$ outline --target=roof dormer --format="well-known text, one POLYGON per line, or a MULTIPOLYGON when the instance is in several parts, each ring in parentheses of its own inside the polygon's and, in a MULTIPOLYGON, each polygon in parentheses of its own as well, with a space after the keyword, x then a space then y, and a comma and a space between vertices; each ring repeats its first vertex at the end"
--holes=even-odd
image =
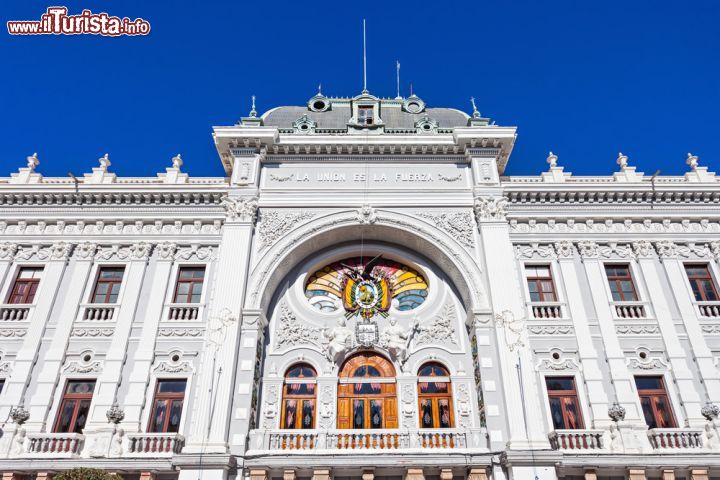
POLYGON ((348 123, 348 133, 355 131, 372 131, 380 133, 384 130, 381 116, 380 100, 367 92, 363 92, 362 94, 352 99, 352 115, 348 123))

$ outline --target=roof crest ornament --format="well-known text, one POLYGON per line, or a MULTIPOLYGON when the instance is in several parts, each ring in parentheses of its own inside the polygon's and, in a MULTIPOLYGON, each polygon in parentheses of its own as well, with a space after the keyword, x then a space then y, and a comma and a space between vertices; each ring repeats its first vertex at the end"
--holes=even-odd
POLYGON ((255 103, 255 99, 256 99, 255 95, 252 95, 251 100, 252 98, 252 102, 251 111, 249 112, 249 116, 252 118, 256 118, 257 117, 257 113, 255 103))
POLYGON ((479 118, 482 116, 481 115, 476 106, 474 97, 470 97, 471 104, 473 109, 473 118, 479 118))
POLYGON ((698 163, 699 157, 690 153, 687 154, 686 164, 690 167, 692 171, 696 171, 698 167, 698 163))
POLYGON ((620 167, 621 171, 625 171, 628 166, 628 156, 625 155, 621 152, 619 152, 616 162, 620 167))
POLYGON ((550 151, 548 156, 546 160, 550 167, 557 167, 558 156, 556 155, 551 151, 550 151))
POLYGON ((40 162, 38 158, 38 154, 37 153, 33 153, 33 155, 26 157, 27 161, 27 168, 28 168, 30 172, 34 172, 35 169, 40 162))

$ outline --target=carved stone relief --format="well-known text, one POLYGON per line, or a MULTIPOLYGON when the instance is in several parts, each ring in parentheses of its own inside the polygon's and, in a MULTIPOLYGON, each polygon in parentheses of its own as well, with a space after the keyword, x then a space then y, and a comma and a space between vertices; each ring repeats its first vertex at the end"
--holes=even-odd
POLYGON ((429 220, 439 228, 447 232, 452 237, 464 246, 471 248, 475 246, 474 234, 475 228, 472 221, 472 216, 467 212, 443 213, 438 213, 418 212, 418 216, 429 220))
POLYGON ((457 341, 455 333, 455 326, 457 322, 457 317, 455 305, 448 301, 443 307, 441 312, 437 315, 429 322, 423 325, 419 325, 415 337, 415 344, 416 346, 434 343, 443 343, 457 345, 457 341))
POLYGON ((259 237, 259 245, 260 249, 266 248, 273 244, 279 239, 294 228, 298 224, 311 219, 315 216, 315 213, 309 212, 300 212, 284 213, 275 210, 269 211, 263 209, 260 215, 260 219, 257 225, 257 230, 259 237))

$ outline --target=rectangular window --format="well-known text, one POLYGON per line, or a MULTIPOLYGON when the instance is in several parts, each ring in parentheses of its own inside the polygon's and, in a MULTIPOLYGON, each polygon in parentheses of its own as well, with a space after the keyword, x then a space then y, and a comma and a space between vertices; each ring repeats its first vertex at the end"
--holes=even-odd
POLYGON ((358 123, 364 125, 373 125, 373 106, 358 106, 358 123))
POLYGON ((0 395, 3 392, 5 383, 5 379, 0 379, 0 395))
POLYGON ((531 302, 552 302, 556 301, 556 296, 553 281, 549 265, 527 265, 525 268, 527 283, 531 302))
POLYGON ((547 377, 545 378, 554 429, 584 429, 584 424, 575 386, 575 381, 573 377, 547 377))
POLYGON ((152 432, 177 433, 179 430, 186 386, 186 380, 182 379, 174 379, 170 380, 158 380, 156 387, 148 431, 152 432))
POLYGON ((613 301, 637 301, 638 299, 631 274, 629 265, 607 264, 605 267, 607 277, 612 295, 613 301))
POLYGON ((95 380, 68 380, 59 409, 54 431, 56 433, 81 433, 87 420, 94 390, 95 384, 95 380))
POLYGON ((91 303, 115 303, 117 302, 120 289, 122 282, 124 271, 124 267, 102 267, 99 270, 96 282, 91 301, 91 303))
POLYGON ((22 267, 19 270, 8 300, 8 304, 33 304, 40 281, 40 279, 43 269, 42 267, 22 267))
POLYGON ((664 383, 663 376, 636 376, 635 381, 647 426, 651 429, 656 428, 674 428, 677 426, 664 383))
POLYGON ((200 303, 205 273, 205 267, 183 267, 179 269, 176 289, 174 299, 174 303, 200 303))
POLYGON ((717 290, 713 279, 707 265, 685 265, 685 269, 696 301, 718 301, 717 290))

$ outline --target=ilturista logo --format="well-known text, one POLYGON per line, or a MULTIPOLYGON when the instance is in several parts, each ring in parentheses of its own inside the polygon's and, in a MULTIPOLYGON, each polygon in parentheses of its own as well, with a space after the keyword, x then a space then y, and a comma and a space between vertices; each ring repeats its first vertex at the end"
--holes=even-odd
POLYGON ((20 20, 7 22, 8 33, 12 35, 78 35, 82 34, 112 36, 126 36, 149 35, 151 28, 149 22, 141 18, 132 19, 112 16, 105 12, 95 13, 87 9, 76 15, 68 15, 68 8, 63 6, 47 7, 46 13, 41 16, 40 20, 20 20))

